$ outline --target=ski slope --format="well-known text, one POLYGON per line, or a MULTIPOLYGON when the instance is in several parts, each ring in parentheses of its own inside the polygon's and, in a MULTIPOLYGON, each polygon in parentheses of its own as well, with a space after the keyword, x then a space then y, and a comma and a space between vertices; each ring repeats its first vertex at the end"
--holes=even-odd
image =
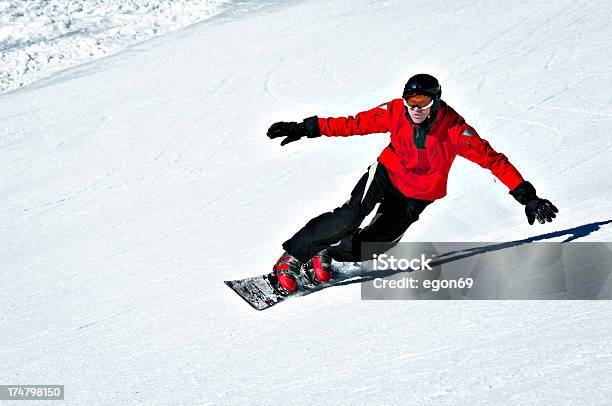
POLYGON ((430 205, 403 238, 407 241, 508 241, 600 223, 578 241, 612 241, 612 183, 608 178, 611 155, 612 99, 609 48, 611 4, 595 1, 423 2, 347 0, 242 1, 203 22, 130 47, 116 55, 83 64, 0 96, 0 384, 64 384, 68 405, 271 404, 609 404, 612 393, 612 306, 606 301, 361 301, 359 283, 333 287, 256 313, 221 281, 265 273, 281 253, 280 244, 312 217, 344 203, 355 182, 389 141, 387 135, 303 140, 282 148, 264 135, 274 121, 354 114, 400 96, 404 83, 413 73, 430 72, 441 80, 444 99, 513 163, 561 211, 553 224, 528 226, 522 209, 490 173, 458 157, 451 172, 447 197, 430 205))
POLYGON ((184 27, 207 18, 217 13, 232 0, 91 0, 14 0, 0 2, 0 92, 18 88, 63 69, 113 54, 134 43, 184 27))

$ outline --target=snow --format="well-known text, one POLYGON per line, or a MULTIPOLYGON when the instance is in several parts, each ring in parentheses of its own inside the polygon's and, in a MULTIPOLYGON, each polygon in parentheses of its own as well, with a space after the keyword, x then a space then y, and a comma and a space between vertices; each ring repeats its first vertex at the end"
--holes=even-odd
MULTIPOLYGON (((124 48, 123 39, 113 55, 66 69, 0 96, 0 363, 2 384, 65 384, 67 404, 313 404, 608 404, 612 393, 611 305, 606 301, 361 301, 359 284, 338 286, 256 313, 221 281, 264 273, 281 252, 280 244, 311 217, 344 202, 354 183, 388 142, 387 135, 303 140, 282 148, 264 136, 273 121, 353 114, 399 96, 409 75, 428 71, 442 80, 443 98, 513 163, 561 211, 553 224, 529 226, 520 207, 488 172, 459 158, 451 172, 448 197, 429 206, 405 236, 405 241, 508 241, 603 222, 580 241, 612 241, 609 170, 612 116, 610 59, 607 52, 612 6, 602 2, 421 2, 348 0, 241 1, 202 22, 124 48)), ((53 44, 60 29, 16 28, 18 45, 53 44)), ((111 10, 105 18, 93 11, 77 23, 108 31, 123 15, 111 10)), ((151 17, 165 1, 132 7, 151 17)), ((49 21, 67 21, 62 11, 52 18, 42 2, 37 2, 49 21)), ((75 35, 87 44, 96 37, 95 28, 75 35)), ((122 30, 129 33, 142 20, 129 18, 122 30)), ((20 25, 34 28, 35 10, 20 25)), ((202 15, 189 11, 184 21, 198 21, 202 15)), ((85 10, 94 10, 93 2, 81 2, 85 10)))
POLYGON ((115 53, 137 42, 181 28, 214 15, 232 0, 110 0, 79 0, 75 1, 59 0, 18 0, 0 2, 0 91, 5 91, 25 85, 59 70, 115 53))

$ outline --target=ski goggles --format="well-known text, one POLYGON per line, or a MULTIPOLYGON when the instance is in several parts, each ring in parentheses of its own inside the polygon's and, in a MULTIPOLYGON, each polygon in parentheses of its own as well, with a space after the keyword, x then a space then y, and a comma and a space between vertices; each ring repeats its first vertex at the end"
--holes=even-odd
POLYGON ((412 95, 405 99, 404 100, 404 104, 408 109, 413 110, 424 110, 429 108, 433 106, 434 101, 431 97, 424 95, 412 95))

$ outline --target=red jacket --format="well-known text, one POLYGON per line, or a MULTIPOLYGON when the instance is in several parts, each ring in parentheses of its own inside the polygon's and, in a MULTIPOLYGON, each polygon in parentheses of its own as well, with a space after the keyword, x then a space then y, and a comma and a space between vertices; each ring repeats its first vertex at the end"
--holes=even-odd
POLYGON ((414 198, 432 201, 446 196, 448 174, 454 159, 458 155, 468 159, 489 170, 511 190, 523 182, 522 176, 503 154, 496 152, 487 141, 479 137, 477 133, 461 116, 441 100, 437 113, 437 117, 426 139, 425 149, 417 149, 413 140, 413 125, 406 115, 407 112, 402 99, 394 99, 375 108, 360 113, 355 116, 332 118, 319 118, 318 122, 322 136, 343 136, 390 132, 391 144, 383 150, 378 159, 388 170, 393 185, 406 196, 414 198))

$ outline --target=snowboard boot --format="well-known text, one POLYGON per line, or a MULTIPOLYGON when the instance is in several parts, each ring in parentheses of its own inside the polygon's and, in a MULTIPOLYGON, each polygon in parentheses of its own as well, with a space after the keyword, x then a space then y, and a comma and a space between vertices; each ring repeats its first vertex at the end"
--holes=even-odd
POLYGON ((298 260, 286 252, 284 252, 273 267, 272 278, 273 285, 282 295, 288 295, 296 290, 297 286, 297 279, 303 264, 298 260))
POLYGON ((316 285, 323 283, 329 282, 331 280, 333 273, 331 258, 325 249, 317 254, 310 260, 305 268, 305 272, 308 280, 311 284, 316 285))

